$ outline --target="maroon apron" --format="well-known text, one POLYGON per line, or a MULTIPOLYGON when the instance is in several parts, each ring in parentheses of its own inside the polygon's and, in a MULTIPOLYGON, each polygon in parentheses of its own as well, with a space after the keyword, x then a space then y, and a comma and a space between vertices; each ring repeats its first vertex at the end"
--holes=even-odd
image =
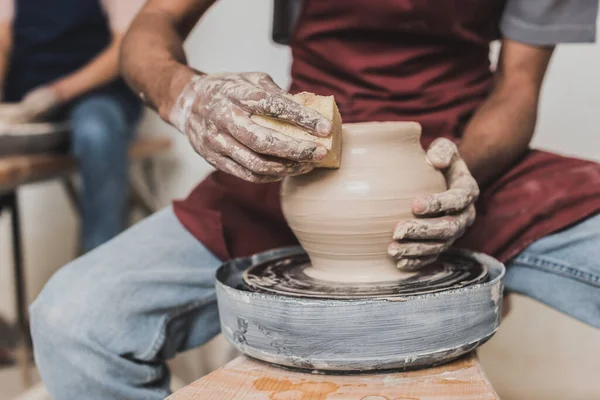
MULTIPOLYGON (((489 93, 492 83, 489 60, 489 43, 499 37, 498 27, 504 4, 502 0, 306 0, 292 44, 293 59, 291 92, 308 91, 324 95, 334 95, 345 122, 406 120, 419 122, 423 127, 423 146, 427 145, 437 137, 444 136, 458 141, 467 122, 489 93)), ((456 245, 490 254, 506 262, 532 242, 600 211, 600 164, 532 150, 515 166, 483 192, 477 205, 477 221, 456 245)), ((298 243, 284 220, 279 204, 279 184, 250 184, 218 170, 210 175, 183 201, 175 203, 175 211, 182 224, 221 260, 248 255, 273 248, 298 243)))

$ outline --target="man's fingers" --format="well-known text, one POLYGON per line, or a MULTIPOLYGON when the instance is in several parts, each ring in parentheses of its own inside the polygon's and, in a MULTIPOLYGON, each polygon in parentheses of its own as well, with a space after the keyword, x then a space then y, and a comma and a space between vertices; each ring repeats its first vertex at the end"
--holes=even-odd
POLYGON ((21 123, 30 122, 31 118, 30 113, 19 103, 15 104, 7 104, 0 108, 0 120, 5 123, 9 123, 14 124, 21 123))
POLYGON ((285 95, 287 93, 283 89, 278 86, 269 75, 261 72, 252 72, 244 74, 244 75, 249 81, 263 89, 269 92, 285 95))
POLYGON ((212 153, 209 155, 205 156, 206 161, 217 169, 252 183, 262 183, 275 182, 281 180, 281 177, 270 176, 257 174, 245 168, 232 159, 216 153, 212 153))
POLYGON ((462 235, 466 229, 471 225, 475 217, 475 208, 471 204, 465 211, 457 215, 449 215, 437 218, 429 218, 423 219, 415 218, 399 222, 394 229, 393 240, 450 240, 462 235))
POLYGON ((406 257, 411 258, 430 256, 436 256, 450 247, 452 243, 451 241, 441 242, 397 242, 391 242, 388 247, 388 254, 396 260, 399 260, 406 257))
POLYGON ((438 138, 430 145, 427 151, 427 157, 429 161, 435 168, 440 169, 444 169, 448 167, 452 162, 456 158, 458 158, 458 150, 456 144, 450 140, 446 138, 438 138))
POLYGON ((456 158, 445 172, 447 182, 449 189, 441 193, 429 195, 418 198, 414 201, 412 210, 415 215, 422 216, 439 213, 451 213, 460 211, 476 201, 479 195, 479 188, 477 183, 470 173, 467 166, 462 159, 456 158))
POLYGON ((474 199, 473 202, 479 195, 479 187, 476 181, 471 174, 466 164, 462 159, 457 158, 450 166, 446 173, 447 180, 449 189, 460 189, 469 192, 474 199))
POLYGON ((217 122, 218 128, 225 131, 230 132, 233 137, 255 152, 299 162, 315 162, 324 159, 327 154, 327 149, 317 143, 296 139, 271 129, 264 127, 253 122, 240 108, 231 112, 235 114, 232 118, 225 118, 217 122))
POLYGON ((470 190, 460 189, 450 189, 446 191, 438 194, 429 195, 419 198, 414 201, 412 210, 415 215, 420 216, 424 216, 442 213, 455 213, 463 210, 474 202, 477 197, 477 193, 470 190))
POLYGON ((258 154, 249 149, 227 133, 222 133, 218 132, 209 134, 208 141, 212 149, 221 154, 227 156, 235 161, 243 167, 259 175, 266 175, 282 177, 290 175, 296 175, 306 173, 314 169, 314 164, 310 163, 301 163, 280 159, 276 159, 258 154))
POLYGON ((263 115, 285 121, 298 126, 317 136, 325 137, 331 133, 332 125, 328 119, 318 112, 302 105, 281 93, 276 93, 265 91, 263 98, 257 101, 247 101, 243 99, 239 100, 240 104, 245 106, 244 108, 254 114, 263 115))
POLYGON ((436 168, 444 170, 445 175, 448 186, 448 190, 444 192, 420 197, 414 201, 412 210, 415 215, 423 216, 440 213, 451 213, 461 211, 474 202, 479 197, 479 188, 477 183, 471 174, 465 162, 460 157, 456 145, 451 141, 445 138, 441 138, 434 141, 427 152, 427 156, 430 163, 436 168))
POLYGON ((434 257, 409 258, 404 258, 397 261, 397 268, 401 270, 408 271, 413 271, 432 263, 436 261, 438 257, 434 256, 434 257))

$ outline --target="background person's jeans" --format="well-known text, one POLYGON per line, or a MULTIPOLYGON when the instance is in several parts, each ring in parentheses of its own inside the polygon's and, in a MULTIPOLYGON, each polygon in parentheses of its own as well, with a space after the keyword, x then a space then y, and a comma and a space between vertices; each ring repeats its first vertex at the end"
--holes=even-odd
MULTIPOLYGON (((51 394, 57 400, 83 398, 91 400, 118 399, 162 399, 169 394, 169 376, 165 361, 179 352, 204 344, 220 331, 214 284, 214 273, 221 262, 181 226, 171 209, 166 209, 143 221, 108 243, 64 267, 53 276, 31 308, 32 328, 36 361, 41 375, 51 394)), ((594 326, 600 327, 600 214, 570 228, 536 242, 509 265, 506 281, 507 288, 530 296, 594 326)))
POLYGON ((81 180, 81 192, 80 196, 82 209, 81 242, 82 251, 86 252, 111 239, 124 229, 129 188, 128 173, 128 149, 130 141, 134 134, 139 113, 127 109, 117 97, 109 94, 93 94, 76 101, 70 110, 68 117, 71 127, 72 152, 78 161, 81 180))

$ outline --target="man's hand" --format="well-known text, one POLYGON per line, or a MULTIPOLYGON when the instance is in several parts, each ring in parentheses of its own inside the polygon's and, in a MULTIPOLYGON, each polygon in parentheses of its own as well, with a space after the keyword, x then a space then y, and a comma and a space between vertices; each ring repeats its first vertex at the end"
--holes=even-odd
POLYGON ((51 86, 43 86, 33 90, 26 94, 20 104, 29 120, 37 120, 46 116, 58 107, 61 103, 59 94, 57 90, 51 86))
POLYGON ((253 122, 250 117, 255 114, 268 116, 289 122, 305 129, 315 135, 326 136, 330 133, 331 123, 318 112, 302 106, 288 97, 284 91, 275 84, 267 74, 254 72, 250 73, 223 73, 204 75, 195 75, 187 85, 175 103, 168 118, 171 123, 188 136, 189 140, 196 151, 216 168, 248 181, 260 183, 280 180, 285 176, 305 173, 313 169, 313 162, 321 160, 328 154, 326 148, 315 143, 295 139, 253 122))
POLYGON ((31 91, 23 98, 21 102, 13 105, 1 114, 2 122, 9 123, 25 123, 38 121, 49 114, 61 104, 60 98, 56 90, 49 86, 42 86, 31 91))
POLYGON ((315 162, 325 158, 327 151, 323 146, 310 142, 297 140, 257 124, 249 118, 253 115, 265 115, 294 124, 317 136, 328 136, 331 130, 331 122, 319 113, 296 103, 264 73, 225 73, 204 75, 188 67, 182 43, 199 19, 215 0, 150 0, 137 16, 124 39, 121 54, 122 74, 136 93, 162 117, 187 135, 194 149, 215 167, 251 182, 267 182, 279 180, 284 176, 305 173, 312 169, 315 162))
POLYGON ((414 201, 412 210, 417 218, 401 221, 395 227, 393 237, 394 241, 388 246, 388 254, 397 260, 398 268, 410 270, 426 265, 436 260, 440 253, 448 249, 455 242, 475 220, 475 209, 474 204, 479 194, 479 189, 475 180, 471 175, 464 161, 460 158, 456 145, 448 139, 440 138, 433 142, 427 152, 429 163, 444 173, 448 187, 448 191, 418 198, 414 201))

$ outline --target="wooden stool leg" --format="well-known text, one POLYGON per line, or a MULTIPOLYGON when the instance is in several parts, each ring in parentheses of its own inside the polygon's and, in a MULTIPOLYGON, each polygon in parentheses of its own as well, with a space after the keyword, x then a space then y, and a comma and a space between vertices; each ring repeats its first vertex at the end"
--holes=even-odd
POLYGON ((131 200, 133 205, 138 207, 147 217, 156 211, 157 197, 157 186, 154 177, 154 161, 151 159, 145 159, 140 162, 141 180, 142 187, 136 186, 134 181, 132 179, 131 190, 131 200))
POLYGON ((76 237, 76 257, 83 255, 83 250, 81 240, 81 232, 82 210, 78 192, 73 181, 73 178, 68 176, 61 179, 61 183, 69 201, 76 215, 79 220, 79 233, 76 237))
POLYGON ((17 323, 21 337, 20 348, 18 354, 18 362, 24 386, 29 387, 31 384, 31 377, 29 373, 29 361, 31 357, 31 353, 30 332, 27 311, 27 298, 26 283, 24 269, 21 236, 21 226, 17 194, 15 190, 7 195, 7 205, 11 214, 11 222, 12 238, 15 293, 15 297, 17 316, 17 323))
POLYGON ((141 211, 147 216, 151 215, 154 211, 153 207, 149 203, 138 190, 138 189, 132 186, 131 191, 131 197, 133 205, 138 206, 141 211))
POLYGON ((155 172, 155 163, 153 159, 147 159, 142 162, 142 170, 143 178, 148 189, 152 197, 152 200, 156 205, 158 192, 157 188, 155 172))
POLYGON ((81 206, 78 194, 72 179, 68 177, 64 177, 61 181, 70 203, 73 209, 80 218, 81 215, 81 206))

